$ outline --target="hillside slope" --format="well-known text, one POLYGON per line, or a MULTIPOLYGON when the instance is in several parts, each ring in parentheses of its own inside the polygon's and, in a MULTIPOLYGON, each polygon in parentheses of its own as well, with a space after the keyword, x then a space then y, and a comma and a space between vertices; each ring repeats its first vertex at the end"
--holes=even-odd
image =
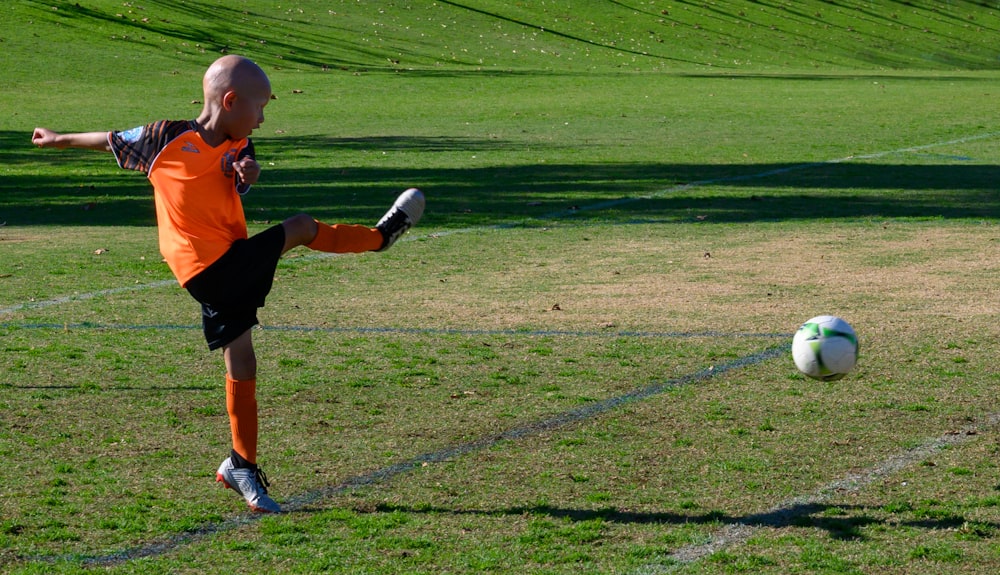
POLYGON ((20 0, 0 7, 0 57, 5 73, 0 86, 7 87, 42 77, 92 77, 102 66, 110 65, 116 74, 189 65, 199 68, 223 51, 245 53, 270 66, 310 70, 461 72, 472 71, 515 72, 755 72, 829 70, 979 70, 1000 68, 1000 10, 986 2, 875 2, 844 0, 838 2, 765 0, 755 2, 634 0, 509 2, 505 0, 379 2, 362 0, 277 2, 264 0, 195 2, 98 0, 37 2, 20 0))

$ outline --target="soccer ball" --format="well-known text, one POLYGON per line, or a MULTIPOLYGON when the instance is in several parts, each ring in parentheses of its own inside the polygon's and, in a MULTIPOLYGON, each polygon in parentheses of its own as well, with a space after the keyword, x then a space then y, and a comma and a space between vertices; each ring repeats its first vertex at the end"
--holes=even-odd
POLYGON ((858 341, 854 329, 844 320, 836 316, 823 315, 810 319, 802 325, 794 335, 792 345, 792 354, 796 367, 804 374, 811 378, 824 381, 832 381, 840 379, 853 369, 858 359, 858 341))

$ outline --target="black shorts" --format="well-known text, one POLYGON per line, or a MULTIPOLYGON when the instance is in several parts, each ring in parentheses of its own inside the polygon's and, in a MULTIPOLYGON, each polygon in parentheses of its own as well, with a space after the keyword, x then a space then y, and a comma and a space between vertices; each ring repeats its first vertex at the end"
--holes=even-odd
POLYGON ((237 240, 226 253, 187 283, 186 289, 202 305, 202 319, 204 334, 210 350, 218 349, 230 343, 259 322, 256 315, 256 309, 264 306, 266 297, 271 289, 277 265, 283 250, 285 239, 284 227, 279 224, 249 238, 237 240))

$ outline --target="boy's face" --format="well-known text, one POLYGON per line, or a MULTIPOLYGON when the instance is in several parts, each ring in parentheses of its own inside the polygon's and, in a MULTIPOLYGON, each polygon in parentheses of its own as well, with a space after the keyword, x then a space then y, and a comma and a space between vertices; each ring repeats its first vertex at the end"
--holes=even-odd
POLYGON ((269 102, 271 98, 271 91, 269 82, 263 81, 250 86, 246 86, 239 90, 234 90, 226 93, 224 101, 226 112, 227 135, 232 139, 237 140, 247 137, 264 122, 264 108, 269 102))

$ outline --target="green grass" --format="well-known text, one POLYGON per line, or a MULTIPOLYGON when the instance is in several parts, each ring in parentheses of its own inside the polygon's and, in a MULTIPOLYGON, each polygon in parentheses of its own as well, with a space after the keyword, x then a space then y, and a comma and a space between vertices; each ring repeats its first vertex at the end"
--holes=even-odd
POLYGON ((985 3, 809 2, 368 3, 354 2, 243 3, 13 2, 0 10, 0 308, 0 570, 13 573, 195 573, 231 570, 277 573, 996 573, 1000 568, 1000 507, 995 395, 996 288, 1000 276, 995 111, 999 11, 985 3), (295 512, 247 519, 243 502, 214 484, 214 468, 229 449, 221 357, 204 350, 195 302, 174 284, 157 251, 149 183, 96 152, 32 150, 29 131, 38 124, 58 130, 124 129, 158 118, 197 115, 201 72, 222 50, 247 54, 266 67, 277 95, 254 138, 265 175, 244 202, 254 232, 303 210, 326 221, 373 222, 404 186, 417 185, 427 192, 429 210, 418 228, 387 253, 325 258, 301 249, 284 258, 255 336, 260 362, 261 457, 276 498, 295 512), (784 350, 798 324, 819 313, 842 314, 859 332, 862 360, 850 377, 830 384, 805 380, 784 350), (713 548, 741 524, 747 531, 713 548))

